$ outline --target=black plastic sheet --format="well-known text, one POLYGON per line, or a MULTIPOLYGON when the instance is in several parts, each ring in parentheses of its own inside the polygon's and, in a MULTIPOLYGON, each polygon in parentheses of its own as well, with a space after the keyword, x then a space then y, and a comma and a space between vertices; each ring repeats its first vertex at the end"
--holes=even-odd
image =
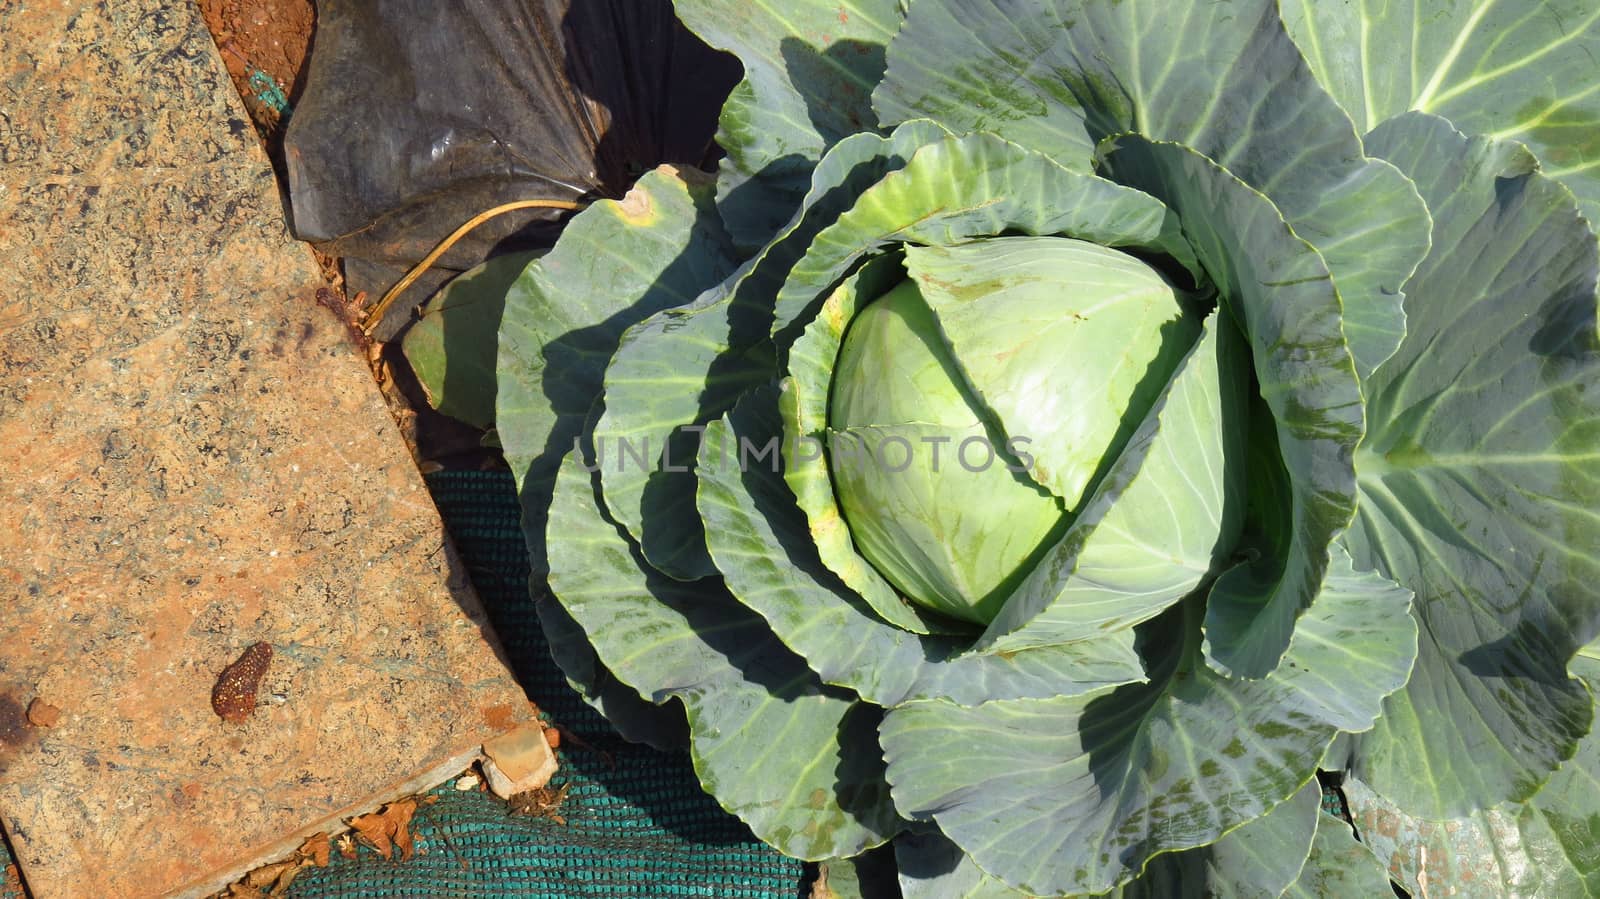
MULTIPOLYGON (((735 58, 708 48, 677 22, 666 0, 322 0, 305 88, 284 139, 294 232, 330 255, 365 259, 374 279, 393 281, 459 225, 485 209, 520 199, 572 200, 621 195, 639 174, 661 162, 704 165, 714 159, 712 140, 720 104, 741 75, 735 58)), ((444 256, 439 265, 461 271, 502 250, 535 248, 553 243, 563 211, 520 210, 486 222, 444 256)))

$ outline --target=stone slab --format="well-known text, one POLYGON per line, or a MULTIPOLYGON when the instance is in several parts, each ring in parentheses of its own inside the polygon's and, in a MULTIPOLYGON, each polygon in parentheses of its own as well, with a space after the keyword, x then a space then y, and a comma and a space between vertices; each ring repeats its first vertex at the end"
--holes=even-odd
POLYGON ((413 462, 342 323, 314 300, 320 277, 308 251, 288 238, 278 186, 196 8, 163 0, 13 0, 0 4, 0 436, 7 463, 0 472, 0 817, 34 897, 195 895, 395 794, 440 781, 476 756, 481 742, 531 719, 527 703, 500 656, 413 462), (212 708, 219 674, 258 642, 272 650, 263 671, 259 649, 220 702, 237 724, 212 708), (255 706, 246 715, 240 689, 254 690, 255 706))

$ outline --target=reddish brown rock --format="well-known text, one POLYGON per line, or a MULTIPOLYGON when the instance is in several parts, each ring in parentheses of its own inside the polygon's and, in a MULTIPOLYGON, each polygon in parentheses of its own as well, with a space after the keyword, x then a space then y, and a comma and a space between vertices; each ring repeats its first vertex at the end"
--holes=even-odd
POLYGON ((212 691, 211 702, 213 710, 222 719, 231 723, 241 723, 254 711, 257 701, 257 692, 271 662, 272 656, 271 645, 265 642, 257 642, 246 649, 238 659, 223 669, 212 691))
POLYGON ((53 727, 60 720, 61 710, 53 705, 39 698, 35 698, 29 705, 26 711, 26 716, 29 723, 36 727, 53 727))
POLYGON ((509 705, 512 727, 529 719, 525 698, 499 658, 423 484, 343 323, 315 301, 321 277, 309 253, 286 235, 279 188, 193 3, 44 1, 0 5, 0 429, 8 457, 0 497, 0 819, 35 897, 190 895, 223 885, 259 863, 289 856, 307 836, 460 772, 496 730, 478 710, 509 705), (258 641, 273 647, 247 717, 230 724, 207 704, 223 667, 258 641), (52 727, 32 724, 26 706, 36 696, 65 711, 52 727))

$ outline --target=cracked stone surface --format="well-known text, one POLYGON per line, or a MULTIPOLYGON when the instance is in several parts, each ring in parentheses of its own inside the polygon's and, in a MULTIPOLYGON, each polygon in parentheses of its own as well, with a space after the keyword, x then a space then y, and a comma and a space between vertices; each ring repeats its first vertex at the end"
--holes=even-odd
POLYGON ((486 739, 532 719, 526 700, 499 655, 422 481, 342 323, 313 299, 320 278, 310 255, 287 235, 278 187, 194 5, 153 0, 46 2, 0 3, 0 316, 0 444, 8 453, 0 494, 0 815, 34 896, 194 894, 400 792, 443 780, 486 739), (270 646, 270 662, 240 681, 256 695, 253 710, 233 724, 211 706, 219 675, 258 642, 270 646))

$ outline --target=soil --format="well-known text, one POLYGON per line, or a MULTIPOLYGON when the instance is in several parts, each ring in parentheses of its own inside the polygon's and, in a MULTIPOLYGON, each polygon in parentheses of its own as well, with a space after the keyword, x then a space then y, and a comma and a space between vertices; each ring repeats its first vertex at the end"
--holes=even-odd
POLYGON ((220 50, 232 80, 270 150, 275 150, 286 118, 273 93, 276 88, 291 107, 299 97, 315 24, 315 11, 312 0, 198 0, 202 15, 220 50))

